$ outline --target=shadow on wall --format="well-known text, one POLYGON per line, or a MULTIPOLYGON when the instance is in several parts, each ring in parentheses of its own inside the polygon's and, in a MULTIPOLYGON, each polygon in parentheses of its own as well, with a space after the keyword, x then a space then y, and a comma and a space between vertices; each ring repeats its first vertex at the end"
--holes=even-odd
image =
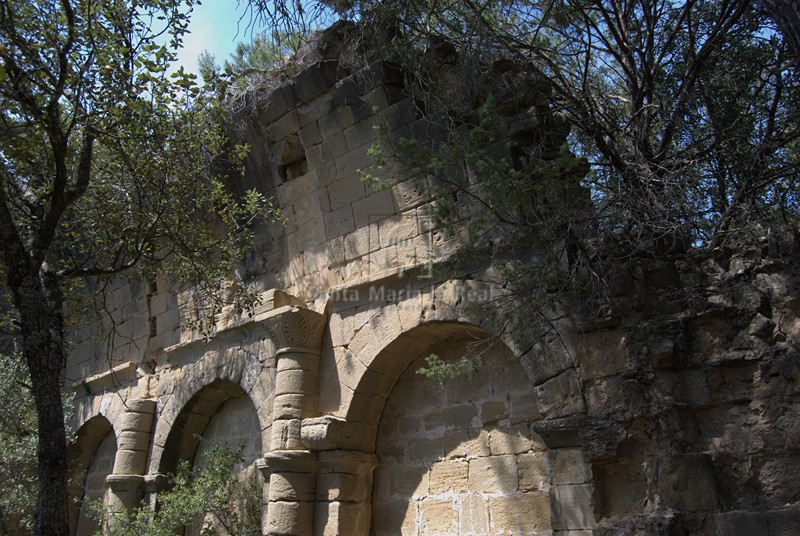
POLYGON ((379 459, 373 494, 373 531, 374 535, 430 535, 434 534, 469 535, 549 534, 551 526, 546 446, 530 427, 541 418, 528 378, 519 362, 503 344, 496 343, 481 356, 482 367, 471 380, 461 378, 449 381, 443 386, 418 374, 426 356, 433 352, 446 361, 465 355, 471 339, 461 336, 441 342, 415 360, 401 376, 387 401, 379 427, 376 452, 379 459))
POLYGON ((100 522, 89 512, 89 505, 104 498, 106 483, 106 477, 112 473, 117 449, 116 438, 110 422, 103 416, 95 416, 89 420, 79 429, 74 442, 69 446, 70 488, 70 497, 75 498, 70 503, 70 533, 79 536, 90 536, 100 530, 100 522))
MULTIPOLYGON (((216 442, 225 442, 230 449, 236 450, 242 448, 243 462, 234 469, 237 478, 243 481, 253 481, 259 484, 263 482, 263 478, 255 466, 255 460, 262 455, 262 432, 255 407, 247 394, 239 385, 229 381, 217 380, 202 389, 190 400, 179 414, 168 440, 168 447, 165 451, 166 463, 175 468, 180 460, 190 460, 195 468, 204 465, 204 455, 216 442)), ((183 533, 187 536, 199 535, 205 522, 188 525, 183 533)), ((263 506, 266 495, 265 491, 258 499, 263 506)))

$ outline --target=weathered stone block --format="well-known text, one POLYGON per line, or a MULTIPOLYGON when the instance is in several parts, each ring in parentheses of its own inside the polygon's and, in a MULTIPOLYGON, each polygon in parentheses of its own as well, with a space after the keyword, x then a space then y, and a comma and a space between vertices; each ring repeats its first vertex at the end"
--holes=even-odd
POLYGON ((490 432, 485 429, 480 429, 476 434, 472 435, 469 441, 465 445, 467 452, 467 458, 481 458, 489 456, 491 455, 489 444, 490 432))
POLYGON ((316 500, 321 501, 339 501, 363 503, 369 503, 371 500, 371 488, 372 480, 371 475, 366 475, 350 473, 323 473, 317 476, 317 485, 316 500))
MULTIPOLYGON (((388 218, 396 215, 396 211, 391 193, 389 189, 378 192, 369 191, 367 197, 358 200, 353 203, 354 218, 358 227, 374 224, 388 218)), ((375 238, 380 245, 379 236, 376 227, 375 238)))
POLYGON ((428 466, 421 466, 413 464, 407 465, 394 465, 382 467, 381 471, 376 479, 377 495, 390 500, 399 499, 407 500, 411 498, 423 498, 428 496, 429 488, 429 479, 428 466))
MULTIPOLYGON (((378 231, 377 224, 360 226, 353 232, 344 237, 344 250, 346 260, 354 260, 379 249, 378 231)), ((365 203, 369 198, 361 201, 365 203)))
POLYGON ((146 466, 148 451, 130 450, 118 450, 115 457, 113 471, 114 474, 142 474, 146 466))
POLYGON ((278 374, 276 379, 275 390, 276 395, 287 394, 311 394, 315 393, 318 382, 318 375, 315 371, 299 370, 285 370, 278 374))
POLYGON ((579 337, 578 358, 581 368, 581 375, 584 381, 620 373, 627 369, 627 342, 624 331, 618 330, 598 330, 583 334, 579 337))
POLYGON ((477 408, 472 404, 465 404, 443 408, 438 412, 426 416, 424 420, 424 430, 430 430, 449 429, 466 428, 470 427, 473 421, 477 416, 477 408))
POLYGON ((324 215, 326 234, 327 239, 331 240, 351 232, 355 229, 351 205, 346 205, 329 213, 324 215))
POLYGON ((387 397, 395 383, 395 377, 379 373, 368 369, 361 377, 356 388, 356 392, 365 395, 387 397))
POLYGON ((320 359, 318 355, 291 351, 282 353, 277 356, 277 372, 280 373, 287 371, 295 370, 315 372, 319 370, 320 366, 320 359))
POLYGON ((277 420, 290 419, 299 419, 303 417, 303 409, 309 396, 301 393, 293 393, 289 394, 280 394, 275 396, 273 406, 273 418, 277 420))
MULTIPOLYGON (((361 119, 362 115, 361 110, 353 110, 352 113, 357 122, 352 126, 344 131, 344 135, 346 139, 348 146, 352 148, 358 148, 362 147, 368 149, 378 142, 378 133, 376 129, 378 125, 377 117, 371 116, 371 110, 366 118, 361 119)), ((372 164, 375 163, 373 158, 372 164)))
POLYGON ((517 461, 519 474, 519 489, 522 491, 537 490, 544 491, 549 489, 549 483, 550 479, 548 469, 547 454, 543 452, 531 452, 518 455, 517 461))
POLYGON ((270 447, 271 451, 282 450, 303 449, 300 432, 301 424, 301 419, 283 419, 279 420, 275 419, 272 424, 270 447))
MULTIPOLYGON (((542 415, 539 409, 537 400, 533 392, 528 393, 515 396, 509 401, 510 409, 510 424, 516 424, 522 422, 528 422, 542 420, 542 415)), ((531 385, 529 390, 533 391, 533 386, 531 385)))
POLYGON ((511 427, 494 429, 490 431, 489 443, 491 455, 512 454, 518 454, 532 449, 534 445, 529 435, 530 433, 527 423, 521 423, 511 427))
POLYGON ((504 419, 508 419, 508 407, 509 401, 503 400, 490 400, 483 403, 480 408, 480 414, 481 420, 484 426, 496 423, 504 419))
POLYGON ((577 373, 574 369, 570 369, 536 387, 535 391, 541 412, 549 418, 563 417, 584 412, 583 396, 579 379, 577 373))
POLYGON ((557 530, 569 530, 592 529, 596 524, 594 513, 593 485, 585 484, 565 485, 555 486, 551 489, 552 503, 552 529, 557 530))
POLYGON ((766 535, 775 534, 769 530, 769 522, 767 516, 762 512, 735 511, 733 512, 727 512, 714 515, 710 524, 713 528, 713 532, 714 536, 743 536, 766 535))
POLYGON ((713 473, 711 467, 703 453, 697 453, 665 457, 658 461, 657 491, 664 503, 669 507, 685 511, 703 511, 715 509, 718 505, 713 473))
MULTIPOLYGON (((317 221, 322 210, 319 193, 315 191, 312 191, 307 194, 299 194, 303 197, 294 198, 291 204, 294 216, 292 224, 302 228, 305 223, 317 221)), ((303 175, 303 177, 299 177, 284 184, 293 184, 298 181, 302 182, 309 183, 311 175, 303 175)), ((323 231, 322 228, 315 231, 322 236, 323 231)))
POLYGON ((419 235, 419 231, 417 223, 416 212, 411 211, 405 213, 387 218, 379 222, 379 227, 380 243, 381 247, 388 247, 402 241, 411 239, 419 235))
POLYGON ((321 534, 325 536, 338 536, 346 534, 353 536, 366 536, 370 535, 371 504, 367 502, 338 502, 322 503, 317 505, 317 516, 315 526, 315 534, 321 534), (326 510, 321 511, 322 507, 326 510))
POLYGON ((342 141, 346 141, 343 134, 344 131, 354 125, 355 122, 350 109, 344 106, 332 110, 319 119, 319 124, 322 135, 325 140, 329 140, 336 136, 341 137, 342 141))
POLYGON ((769 529, 769 536, 795 536, 797 533, 797 529, 800 525, 800 509, 795 507, 779 510, 774 510, 766 513, 769 529))
POLYGON ((489 516, 488 505, 483 497, 476 495, 467 495, 463 497, 461 504, 460 523, 460 533, 464 536, 483 536, 490 534, 489 525, 489 516))
MULTIPOLYGON (((359 97, 354 99, 346 105, 349 108, 354 121, 357 124, 365 122, 368 119, 374 117, 373 105, 370 101, 369 94, 363 97, 359 97)), ((355 145, 351 145, 353 148, 355 145)))
MULTIPOLYGON (((319 148, 319 153, 320 163, 324 163, 326 165, 335 165, 335 160, 341 156, 345 155, 349 149, 343 135, 337 135, 332 137, 323 139, 325 140, 317 146, 310 148, 313 149, 319 148)), ((341 175, 337 168, 337 173, 341 175)))
MULTIPOLYGON (((428 182, 426 177, 423 175, 408 179, 393 185, 390 190, 394 198, 398 211, 402 212, 419 207, 424 204, 430 201, 430 192, 428 182)), ((431 229, 426 227, 425 232, 431 229)))
POLYGON ((268 125, 286 113, 286 111, 294 107, 294 98, 291 87, 287 84, 270 91, 267 97, 258 99, 259 107, 258 113, 259 115, 259 122, 264 125, 268 125))
POLYGON ((392 105, 382 112, 382 118, 390 131, 395 131, 412 122, 417 118, 417 109, 412 99, 407 98, 392 105))
POLYGON ((537 344, 526 354, 519 359, 532 382, 537 385, 557 376, 570 368, 574 366, 574 359, 569 350, 565 348, 556 341, 546 344, 537 344))
POLYGON ((414 501, 399 500, 395 502, 389 502, 376 504, 374 508, 374 518, 375 520, 373 530, 376 536, 396 536, 399 534, 417 535, 417 507, 418 503, 414 501))
POLYGON ((120 432, 117 437, 117 448, 120 450, 137 450, 146 451, 148 448, 150 440, 150 434, 145 432, 133 431, 129 430, 120 432))
POLYGON ((300 124, 302 128, 313 124, 321 118, 327 112, 326 107, 330 105, 330 92, 321 95, 309 102, 301 105, 296 108, 300 124))
POLYGON ((269 534, 277 536, 311 536, 313 532, 313 502, 301 502, 271 501, 268 506, 267 525, 267 530, 269 534))
POLYGON ((343 352, 337 352, 337 369, 340 378, 341 384, 355 392, 357 389, 364 373, 368 370, 366 366, 357 359, 348 349, 343 352))
POLYGON ((408 458, 412 460, 421 462, 429 465, 434 462, 443 459, 445 454, 444 447, 444 439, 438 435, 433 437, 426 437, 422 436, 411 438, 406 444, 406 450, 408 458))
POLYGON ((512 534, 531 534, 541 531, 545 531, 551 529, 550 510, 550 499, 546 493, 530 492, 510 497, 490 497, 488 501, 491 533, 512 534))
POLYGON ((331 96, 331 106, 337 108, 345 105, 362 95, 364 88, 359 85, 356 80, 356 75, 352 75, 338 81, 331 89, 328 94, 331 96))
POLYGON ((446 535, 456 533, 458 525, 458 513, 452 500, 436 500, 428 499, 421 503, 422 520, 425 534, 434 535, 446 535))
POLYGON ((335 163, 339 174, 343 177, 354 175, 362 181, 361 171, 368 172, 374 165, 374 158, 368 154, 372 144, 367 144, 353 148, 344 155, 337 158, 335 163))
POLYGON ((275 472, 269 476, 269 499, 271 502, 278 501, 313 501, 315 497, 316 482, 315 475, 311 473, 303 473, 275 472))
POLYGON ((457 460, 448 460, 434 463, 431 468, 429 490, 432 495, 463 491, 467 489, 469 463, 465 460, 455 459, 457 460))
POLYGON ((273 142, 278 141, 298 132, 300 128, 300 122, 296 110, 293 109, 275 121, 267 127, 268 135, 273 142))
POLYGON ((347 206, 348 208, 356 201, 364 198, 366 194, 365 185, 357 175, 352 175, 343 178, 333 183, 327 187, 328 195, 332 209, 335 210, 347 206))
POLYGON ((354 392, 350 401, 351 409, 348 413, 348 419, 358 423, 371 424, 376 424, 384 407, 385 398, 378 396, 366 395, 358 392, 354 392))
POLYGON ((592 482, 592 474, 591 467, 586 463, 581 449, 556 449, 551 452, 554 459, 554 484, 558 485, 569 484, 580 484, 592 482))
POLYGON ((294 99, 297 104, 304 103, 329 89, 336 81, 339 77, 339 66, 338 61, 332 60, 325 60, 317 63, 304 69, 293 78, 290 85, 293 93, 294 99))
POLYGON ((518 472, 516 455, 503 455, 474 459, 469 462, 468 486, 470 492, 477 493, 514 493, 518 488, 518 472))

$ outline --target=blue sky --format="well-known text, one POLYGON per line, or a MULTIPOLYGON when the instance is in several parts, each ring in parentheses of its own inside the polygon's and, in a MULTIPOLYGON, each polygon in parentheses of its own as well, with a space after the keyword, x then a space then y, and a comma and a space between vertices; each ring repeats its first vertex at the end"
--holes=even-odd
POLYGON ((204 50, 211 52, 215 57, 218 63, 222 63, 234 51, 236 42, 249 41, 251 33, 247 29, 247 18, 243 20, 237 36, 237 25, 245 10, 244 5, 237 5, 236 0, 202 0, 201 4, 196 6, 192 12, 190 26, 190 34, 184 37, 184 46, 178 55, 178 65, 182 65, 187 72, 197 73, 197 59, 204 50))

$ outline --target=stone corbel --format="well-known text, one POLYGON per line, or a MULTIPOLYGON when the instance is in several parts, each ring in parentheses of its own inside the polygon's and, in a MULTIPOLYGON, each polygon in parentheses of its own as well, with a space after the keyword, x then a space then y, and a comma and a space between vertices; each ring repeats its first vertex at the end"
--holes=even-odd
POLYGON ((326 415, 324 416, 303 419, 300 428, 300 439, 304 447, 317 451, 340 450, 362 451, 367 452, 371 450, 370 439, 374 438, 375 432, 375 427, 367 424, 350 422, 340 417, 326 415))

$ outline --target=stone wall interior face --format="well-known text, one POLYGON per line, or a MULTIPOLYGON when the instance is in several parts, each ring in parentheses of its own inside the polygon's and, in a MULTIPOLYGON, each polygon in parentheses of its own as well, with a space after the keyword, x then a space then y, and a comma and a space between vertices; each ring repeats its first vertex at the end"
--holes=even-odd
POLYGON ((527 378, 518 360, 501 343, 487 347, 466 335, 433 346, 413 362, 398 380, 386 404, 379 428, 376 451, 378 458, 373 495, 373 530, 376 535, 420 535, 449 534, 462 536, 473 535, 551 534, 549 487, 546 446, 532 430, 532 424, 541 418, 527 378), (418 373, 426 355, 434 353, 447 362, 477 351, 483 364, 472 380, 460 379, 449 382, 443 387, 418 373))
MULTIPOLYGON (((240 130, 251 149, 238 190, 253 188, 275 199, 288 220, 258 228, 253 251, 235 274, 261 292, 262 301, 249 312, 226 306, 203 333, 192 322, 208 301, 201 290, 164 277, 150 282, 120 279, 110 284, 105 306, 113 322, 101 322, 74 333, 64 374, 75 395, 74 427, 79 437, 69 450, 81 484, 74 497, 103 497, 111 511, 122 512, 145 502, 155 508, 164 478, 181 460, 198 461, 206 446, 195 436, 246 444, 242 474, 262 479, 263 532, 271 536, 466 535, 612 536, 621 535, 784 536, 800 526, 800 487, 796 485, 800 455, 800 358, 795 346, 800 337, 800 275, 795 250, 766 243, 697 259, 645 259, 604 318, 567 318, 534 347, 521 348, 473 304, 505 290, 497 269, 470 260, 457 265, 458 278, 429 270, 431 263, 450 260, 470 239, 466 231, 481 209, 465 203, 452 232, 437 227, 433 212, 437 180, 393 161, 390 140, 409 136, 428 144, 437 131, 404 89, 403 73, 384 60, 357 67, 325 54, 276 86, 256 91, 240 130), (479 349, 482 366, 472 380, 452 380, 443 387, 415 373, 431 352, 449 361, 475 350, 475 340, 495 339, 479 349), (379 143, 387 153, 388 165, 378 169, 369 151, 379 143), (365 185, 361 172, 372 173, 388 185, 383 190, 365 185)), ((74 535, 94 530, 73 505, 70 522, 74 535)), ((525 112, 547 113, 547 102, 525 112)), ((535 125, 560 123, 549 116, 535 125)), ((536 130, 537 139, 556 137, 536 130)))
MULTIPOLYGON (((260 426, 253 404, 243 391, 242 393, 226 401, 212 417, 203 432, 192 463, 194 468, 202 468, 206 462, 204 456, 214 443, 223 442, 232 450, 242 449, 242 462, 234 468, 235 474, 230 477, 245 482, 255 481, 260 486, 263 481, 262 476, 255 465, 256 460, 263 455, 260 426)), ((200 520, 186 527, 184 531, 184 536, 200 536, 204 526, 208 521, 213 527, 213 520, 200 520)), ((235 507, 240 503, 235 502, 231 505, 235 507)), ((259 502, 263 497, 258 497, 259 502)), ((240 499, 236 497, 234 501, 240 499)))
POLYGON ((77 536, 93 536, 102 527, 96 517, 96 512, 92 512, 91 507, 97 505, 93 503, 103 502, 106 488, 106 477, 112 473, 117 448, 117 444, 113 431, 109 431, 98 445, 91 462, 86 472, 83 497, 80 503, 76 532, 77 536))

